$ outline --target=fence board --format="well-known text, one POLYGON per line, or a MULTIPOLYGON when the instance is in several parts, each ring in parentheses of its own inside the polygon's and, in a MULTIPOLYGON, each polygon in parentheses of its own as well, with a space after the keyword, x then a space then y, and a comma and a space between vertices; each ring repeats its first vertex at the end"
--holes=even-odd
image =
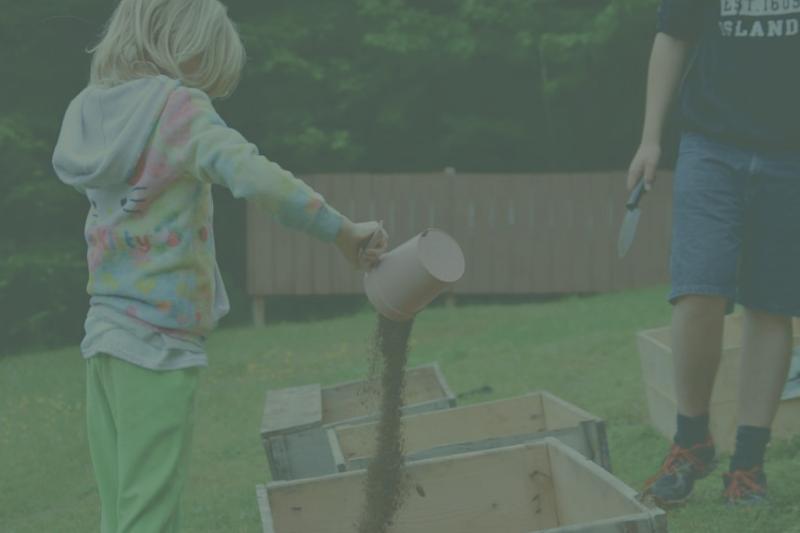
POLYGON ((613 267, 612 262, 616 255, 616 241, 611 233, 604 231, 604 227, 613 227, 612 210, 613 199, 611 192, 610 180, 605 179, 601 176, 594 176, 589 179, 588 192, 591 198, 593 207, 588 224, 590 228, 587 239, 592 261, 589 286, 602 293, 611 289, 613 267))
POLYGON ((532 205, 531 222, 532 228, 531 251, 534 264, 534 292, 545 293, 552 292, 555 280, 553 270, 554 257, 553 250, 555 226, 554 207, 555 180, 553 176, 533 177, 534 183, 529 188, 528 197, 532 198, 532 205))

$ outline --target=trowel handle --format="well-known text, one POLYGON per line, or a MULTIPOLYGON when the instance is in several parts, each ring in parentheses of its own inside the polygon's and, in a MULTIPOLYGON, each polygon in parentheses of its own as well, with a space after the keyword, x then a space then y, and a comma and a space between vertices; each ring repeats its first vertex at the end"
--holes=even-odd
POLYGON ((626 205, 627 210, 631 210, 637 208, 642 198, 646 192, 645 182, 645 178, 640 178, 636 186, 631 193, 628 201, 626 205))

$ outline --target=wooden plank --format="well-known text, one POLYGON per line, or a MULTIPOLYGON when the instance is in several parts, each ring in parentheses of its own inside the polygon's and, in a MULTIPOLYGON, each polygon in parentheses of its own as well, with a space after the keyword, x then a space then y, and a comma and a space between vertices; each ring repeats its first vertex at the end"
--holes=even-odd
POLYGON ((475 176, 473 180, 474 194, 479 197, 480 203, 480 223, 476 230, 481 249, 482 265, 481 292, 485 294, 502 294, 502 286, 508 280, 504 279, 502 283, 497 279, 503 276, 502 264, 507 262, 508 257, 506 248, 507 234, 503 234, 499 221, 500 199, 505 196, 503 188, 507 187, 508 178, 504 176, 496 176, 492 178, 493 194, 486 194, 478 195, 477 190, 486 190, 485 177, 475 176), (492 246, 486 246, 491 242, 492 246))
MULTIPOLYGON (((515 200, 516 184, 521 178, 517 175, 507 175, 494 178, 496 185, 496 193, 491 195, 492 199, 486 231, 494 235, 493 240, 492 253, 495 259, 491 262, 492 268, 490 275, 491 283, 490 290, 492 294, 506 294, 513 293, 514 279, 516 275, 514 262, 512 258, 521 246, 527 246, 526 241, 518 241, 514 232, 515 226, 511 224, 511 207, 515 200)), ((484 234, 483 238, 486 243, 489 238, 489 234, 484 234)))
POLYGON ((582 422, 589 420, 599 420, 599 418, 584 410, 550 393, 544 391, 539 393, 542 406, 542 412, 546 419, 547 428, 551 430, 559 429, 576 426, 582 422))
MULTIPOLYGON (((668 395, 650 386, 645 385, 645 392, 648 408, 649 417, 652 427, 665 438, 671 441, 676 433, 677 425, 676 421, 677 405, 674 399, 674 395, 668 395)), ((721 441, 715 441, 718 447, 725 445, 721 441)))
POLYGON ((515 294, 527 294, 535 292, 534 277, 535 264, 533 260, 534 242, 531 234, 530 217, 533 207, 533 198, 531 193, 533 176, 525 175, 519 175, 512 180, 509 186, 511 190, 504 206, 505 210, 503 218, 506 225, 509 242, 506 260, 509 266, 509 277, 505 282, 508 286, 508 292, 515 294))
POLYGON ((595 204, 597 200, 587 193, 591 188, 591 181, 594 175, 584 174, 576 174, 570 177, 570 184, 572 188, 572 193, 569 198, 570 204, 571 224, 569 237, 572 248, 572 257, 569 264, 572 270, 572 292, 587 293, 592 291, 592 271, 596 268, 593 262, 591 252, 592 241, 596 239, 603 239, 602 235, 609 230, 595 223, 594 216, 595 204))
MULTIPOLYGON (((575 450, 586 457, 590 457, 594 452, 580 427, 574 427, 553 431, 545 431, 527 434, 520 433, 504 437, 458 442, 412 452, 406 453, 406 462, 415 462, 435 458, 453 456, 462 454, 508 447, 538 442, 550 438, 555 438, 561 443, 575 450)), ((366 469, 371 459, 370 455, 362 457, 354 457, 341 464, 340 471, 366 469)))
POLYGON ((261 296, 253 296, 252 299, 252 312, 254 327, 259 328, 266 326, 266 301, 265 297, 261 296))
POLYGON ((262 442, 267 456, 270 473, 272 480, 285 480, 290 478, 289 461, 289 451, 286 446, 285 440, 283 435, 273 435, 275 436, 262 437, 262 442))
POLYGON ((266 437, 290 430, 296 430, 321 424, 323 419, 322 412, 322 390, 319 384, 277 390, 267 392, 261 430, 262 436, 266 437))
POLYGON ((275 480, 289 480, 310 478, 333 474, 337 472, 336 462, 329 444, 327 436, 327 430, 321 427, 315 427, 300 431, 288 433, 280 437, 284 440, 286 453, 282 460, 286 461, 282 467, 286 472, 285 477, 275 478, 275 480))
POLYGON ((553 292, 569 292, 573 285, 573 275, 572 264, 576 218, 574 207, 574 200, 570 197, 575 193, 573 185, 574 179, 572 175, 565 174, 558 177, 554 184, 554 197, 550 199, 551 226, 553 233, 553 281, 552 288, 553 292))
POLYGON ((260 484, 256 486, 256 497, 262 524, 262 533, 275 533, 271 510, 266 486, 260 484))
MULTIPOLYGON (((612 466, 605 422, 594 415, 570 403, 547 392, 542 392, 543 411, 549 431, 570 428, 580 428, 580 432, 585 440, 587 452, 583 453, 584 456, 600 465, 611 473, 612 466)), ((580 447, 570 446, 574 449, 581 451, 580 447)))
MULTIPOLYGON (((531 248, 532 273, 533 292, 543 294, 554 292, 554 258, 555 218, 552 193, 556 184, 557 177, 549 176, 537 176, 533 181, 529 195, 532 200, 532 207, 528 214, 529 238, 528 242, 531 248)), ((520 235, 521 240, 524 236, 520 235)))
POLYGON ((444 394, 449 407, 455 407, 457 401, 457 397, 451 389, 438 363, 436 363, 427 366, 432 369, 439 387, 444 394))
MULTIPOLYGON (((606 422, 601 420, 583 421, 580 425, 582 427, 590 453, 583 453, 583 455, 600 465, 609 472, 613 472, 613 468, 608 438, 606 422)), ((580 451, 576 446, 571 446, 575 449, 580 451)))
POLYGON ((558 509, 559 525, 563 528, 569 526, 582 525, 587 528, 574 531, 595 531, 587 526, 600 521, 606 520, 639 521, 646 516, 645 521, 653 523, 653 517, 664 512, 652 510, 638 501, 636 492, 609 473, 576 452, 564 446, 559 446, 552 440, 548 446, 558 509))
POLYGON ((637 342, 640 356, 643 378, 646 384, 667 395, 674 395, 674 368, 671 351, 670 328, 661 328, 640 332, 637 336, 637 342))
MULTIPOLYGON (((425 450, 447 445, 542 432, 547 429, 540 394, 533 394, 520 397, 405 417, 404 422, 405 452, 410 455, 425 450)), ((341 427, 336 430, 339 445, 346 460, 372 456, 377 435, 377 424, 371 423, 362 425, 341 427)))
MULTIPOLYGON (((422 531, 436 531, 440 533, 483 533, 497 530, 500 523, 504 531, 533 531, 557 526, 554 496, 548 459, 548 449, 542 445, 531 445, 410 464, 407 470, 412 489, 406 503, 394 521, 392 533, 418 533, 422 531)), ((267 497, 270 503, 275 530, 280 533, 350 533, 359 516, 363 503, 363 471, 298 482, 269 484, 267 497)))
MULTIPOLYGON (((360 381, 355 381, 322 389, 323 423, 327 425, 356 420, 363 417, 374 416, 377 412, 378 406, 365 402, 362 393, 366 382, 360 381)), ((432 365, 418 368, 409 369, 406 374, 406 387, 404 393, 404 403, 406 410, 422 404, 427 404, 441 400, 449 401, 448 391, 442 390, 440 378, 432 365)))
POLYGON ((612 204, 614 200, 611 195, 610 179, 604 175, 594 175, 588 179, 590 195, 593 200, 590 208, 592 215, 590 223, 593 228, 589 246, 591 258, 591 292, 607 292, 611 290, 612 284, 612 271, 616 262, 618 229, 616 225, 616 221, 612 219, 612 204))
POLYGON ((545 203, 543 214, 545 221, 544 225, 549 236, 549 246, 545 252, 549 260, 549 284, 546 288, 552 293, 563 291, 566 283, 567 270, 561 267, 569 257, 564 252, 568 245, 564 240, 565 229, 563 220, 564 214, 562 206, 565 196, 569 194, 570 190, 564 186, 564 175, 550 176, 548 198, 544 199, 545 203))
POLYGON ((337 428, 333 427, 326 430, 328 442, 336 467, 337 472, 341 473, 347 471, 347 463, 340 445, 337 434, 337 428))
POLYGON ((667 533, 666 517, 661 515, 654 516, 648 513, 641 514, 623 518, 615 518, 604 520, 594 521, 588 524, 581 524, 570 526, 560 527, 531 533, 667 533))

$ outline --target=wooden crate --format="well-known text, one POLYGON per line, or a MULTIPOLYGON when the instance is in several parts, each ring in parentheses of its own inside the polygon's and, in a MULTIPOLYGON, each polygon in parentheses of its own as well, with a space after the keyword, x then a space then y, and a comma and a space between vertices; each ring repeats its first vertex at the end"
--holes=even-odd
MULTIPOLYGON (((376 418, 378 406, 375 398, 366 393, 367 381, 354 381, 324 388, 319 384, 267 392, 261 431, 262 439, 267 455, 273 480, 291 480, 336 473, 337 469, 327 435, 327 430, 338 425, 368 422, 376 418)), ((404 413, 410 414, 449 408, 454 406, 456 400, 438 366, 434 364, 407 370, 406 378, 405 405, 404 413)))
MULTIPOLYGON (((411 490, 404 506, 395 518, 391 533, 646 533, 666 533, 667 525, 664 511, 648 507, 638 501, 634 491, 602 468, 554 438, 547 438, 540 442, 410 463, 407 470, 411 490)), ((326 477, 292 482, 278 482, 256 488, 261 513, 264 533, 353 533, 363 505, 364 471, 355 471, 326 477)))
MULTIPOLYGON (((403 423, 407 461, 414 461, 521 444, 553 436, 610 471, 611 467, 605 425, 604 421, 546 392, 537 392, 525 396, 405 417, 403 423)), ((373 455, 378 423, 373 423, 339 426, 327 431, 339 472, 365 468, 373 455)))
MULTIPOLYGON (((665 327, 638 333, 638 341, 642 370, 651 422, 655 429, 669 439, 673 439, 676 429, 677 403, 675 395, 674 367, 671 344, 671 327, 665 327)), ((737 409, 739 366, 742 348, 743 316, 733 315, 725 319, 722 357, 711 400, 711 430, 719 451, 733 452, 737 423, 737 409)), ((775 438, 790 437, 800 432, 800 399, 781 401, 772 431, 775 438)), ((800 345, 800 330, 795 329, 794 346, 800 345)))

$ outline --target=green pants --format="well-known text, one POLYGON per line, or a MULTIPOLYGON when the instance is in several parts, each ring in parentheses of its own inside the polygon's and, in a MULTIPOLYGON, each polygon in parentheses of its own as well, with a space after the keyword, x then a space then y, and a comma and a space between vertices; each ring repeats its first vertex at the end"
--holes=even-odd
POLYGON ((185 484, 194 424, 194 401, 199 368, 159 372, 145 369, 106 355, 101 355, 87 359, 87 424, 89 445, 101 501, 101 533, 170 533, 180 531, 180 497, 185 484))

